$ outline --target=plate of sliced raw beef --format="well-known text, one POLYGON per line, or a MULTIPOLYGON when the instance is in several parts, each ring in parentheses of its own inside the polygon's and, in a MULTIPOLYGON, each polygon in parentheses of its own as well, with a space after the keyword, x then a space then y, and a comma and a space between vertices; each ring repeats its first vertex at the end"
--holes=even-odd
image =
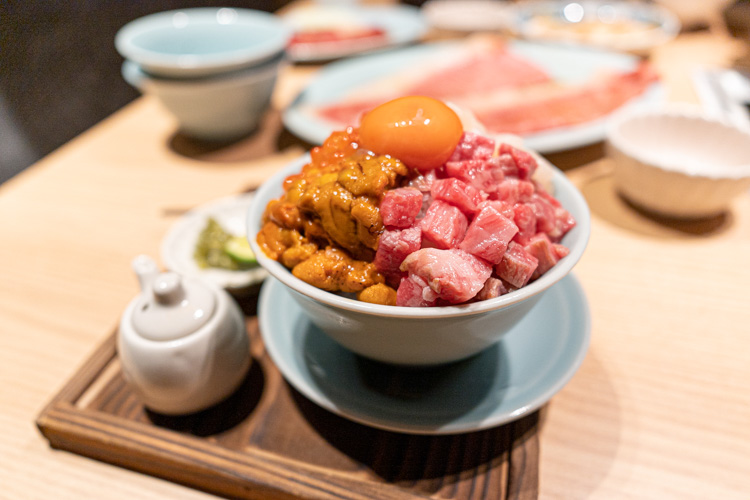
POLYGON ((626 106, 653 105, 662 100, 663 94, 656 72, 649 64, 631 55, 590 48, 478 37, 462 42, 434 43, 341 61, 326 66, 283 114, 284 123, 289 130, 311 143, 319 144, 335 130, 358 125, 361 115, 381 103, 403 95, 425 95, 447 101, 473 113, 485 132, 492 134, 513 134, 523 137, 526 147, 544 153, 574 148, 604 140, 606 118, 626 106))

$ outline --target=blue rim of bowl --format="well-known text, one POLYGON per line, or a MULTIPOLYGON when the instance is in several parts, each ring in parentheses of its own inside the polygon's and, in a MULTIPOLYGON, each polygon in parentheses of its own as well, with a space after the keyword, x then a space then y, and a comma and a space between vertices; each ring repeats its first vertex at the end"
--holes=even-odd
POLYGON ((332 307, 378 316, 426 319, 443 318, 469 315, 491 311, 511 306, 545 291, 569 273, 581 258, 588 243, 591 227, 590 212, 584 197, 563 172, 551 165, 553 183, 558 193, 562 186, 569 199, 565 207, 575 215, 577 224, 563 241, 570 240, 572 234, 578 235, 568 247, 571 252, 537 280, 515 291, 499 297, 473 303, 453 306, 419 308, 373 304, 352 299, 319 289, 299 279, 280 263, 265 255, 259 246, 255 237, 260 229, 260 222, 267 201, 276 198, 282 194, 282 181, 288 176, 299 171, 301 167, 310 161, 310 155, 306 154, 284 167, 268 180, 258 189, 248 211, 247 223, 247 233, 249 242, 259 262, 269 273, 294 291, 332 307))
POLYGON ((169 74, 175 76, 183 74, 206 75, 220 71, 227 71, 259 63, 271 58, 284 51, 291 35, 290 30, 278 16, 266 12, 239 8, 202 8, 180 9, 155 13, 133 20, 122 27, 115 36, 115 47, 122 56, 136 62, 146 70, 161 75, 169 74), (235 21, 230 23, 249 27, 262 26, 275 30, 274 36, 250 48, 242 48, 221 53, 215 53, 208 55, 192 55, 188 58, 160 53, 134 45, 131 40, 137 35, 154 30, 150 26, 154 23, 169 19, 178 14, 183 13, 195 19, 187 22, 199 25, 211 25, 217 23, 208 21, 215 18, 217 13, 224 9, 234 11, 237 15, 235 21))
POLYGON ((236 70, 224 73, 186 78, 174 77, 151 74, 134 61, 126 59, 121 66, 121 73, 124 79, 131 85, 137 88, 139 80, 146 84, 153 83, 163 85, 173 85, 179 87, 185 87, 193 84, 200 85, 214 84, 218 85, 231 84, 237 81, 243 81, 254 76, 257 79, 267 78, 271 73, 276 73, 288 62, 285 53, 280 54, 256 66, 236 70))

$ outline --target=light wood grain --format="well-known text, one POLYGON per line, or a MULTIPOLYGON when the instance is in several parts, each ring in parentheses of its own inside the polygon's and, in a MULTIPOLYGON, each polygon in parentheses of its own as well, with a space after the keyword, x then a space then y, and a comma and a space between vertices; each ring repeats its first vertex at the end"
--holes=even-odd
MULTIPOLYGON (((746 499, 750 494, 750 234, 750 195, 738 199, 727 217, 702 226, 668 225, 640 214, 620 200, 612 188, 611 165, 606 159, 568 170, 592 207, 593 227, 589 248, 575 271, 590 300, 593 328, 592 346, 580 371, 546 408, 542 418, 540 499, 696 498, 746 499)), ((0 422, 0 498, 198 499, 212 497, 196 490, 69 453, 52 450, 33 424, 37 415, 98 344, 108 336, 137 287, 128 264, 138 252, 158 256, 159 242, 174 218, 164 216, 165 209, 194 206, 256 184, 302 151, 302 145, 283 139, 281 150, 258 156, 259 147, 245 143, 218 152, 192 150, 174 137, 174 121, 152 99, 142 98, 0 187, 0 422)), ((727 65, 746 48, 720 35, 688 34, 655 53, 654 59, 667 85, 671 101, 696 101, 689 80, 692 64, 727 65)), ((281 107, 313 71, 305 67, 299 74, 291 69, 282 82, 275 103, 281 107)))

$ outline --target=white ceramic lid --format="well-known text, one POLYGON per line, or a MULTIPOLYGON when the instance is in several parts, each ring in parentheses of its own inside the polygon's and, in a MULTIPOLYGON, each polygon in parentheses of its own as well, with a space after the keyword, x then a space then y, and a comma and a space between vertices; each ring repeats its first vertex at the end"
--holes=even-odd
POLYGON ((132 324, 137 333, 148 340, 161 341, 175 340, 191 334, 206 324, 213 314, 216 308, 216 299, 213 292, 204 286, 192 281, 183 280, 179 274, 172 272, 167 272, 158 275, 144 290, 133 311, 132 324))

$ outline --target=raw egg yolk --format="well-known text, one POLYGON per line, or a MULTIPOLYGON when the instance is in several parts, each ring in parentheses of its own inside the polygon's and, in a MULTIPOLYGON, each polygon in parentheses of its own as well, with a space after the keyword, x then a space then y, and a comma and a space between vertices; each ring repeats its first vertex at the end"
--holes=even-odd
POLYGON ((376 154, 389 155, 400 160, 409 167, 422 171, 432 170, 444 164, 454 151, 463 133, 463 128, 459 117, 451 108, 439 100, 422 96, 408 96, 389 101, 367 112, 362 118, 359 129, 360 145, 376 154))

